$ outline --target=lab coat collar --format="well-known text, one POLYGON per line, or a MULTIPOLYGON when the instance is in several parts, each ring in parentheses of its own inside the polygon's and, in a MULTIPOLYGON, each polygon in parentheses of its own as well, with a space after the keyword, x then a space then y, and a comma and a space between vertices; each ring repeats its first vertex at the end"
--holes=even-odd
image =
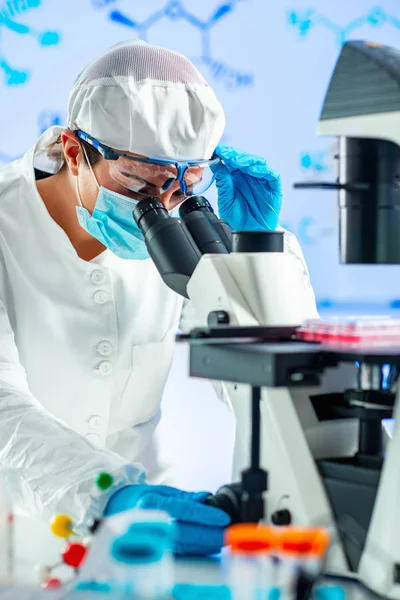
MULTIPOLYGON (((53 126, 45 131, 34 145, 25 155, 20 164, 22 169, 23 175, 31 191, 32 200, 35 204, 33 209, 37 215, 40 226, 46 233, 48 238, 52 239, 57 247, 61 250, 66 251, 76 259, 83 264, 90 264, 78 256, 75 249, 64 230, 56 223, 50 215, 36 187, 35 174, 35 168, 54 174, 60 169, 63 161, 62 144, 49 148, 57 139, 65 128, 60 126, 53 126)), ((107 250, 101 254, 109 254, 107 250)))
POLYGON ((60 135, 66 128, 59 126, 53 126, 44 132, 37 141, 34 147, 30 151, 33 158, 33 165, 27 165, 30 170, 31 166, 32 166, 49 173, 54 174, 61 168, 64 158, 61 144, 57 144, 51 149, 51 145, 55 143, 60 135))

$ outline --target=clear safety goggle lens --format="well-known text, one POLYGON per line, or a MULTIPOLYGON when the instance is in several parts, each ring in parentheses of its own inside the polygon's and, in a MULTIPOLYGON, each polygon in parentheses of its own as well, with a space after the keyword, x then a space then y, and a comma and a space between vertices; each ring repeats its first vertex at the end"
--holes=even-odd
POLYGON ((117 183, 134 192, 158 197, 173 188, 173 191, 180 191, 187 196, 198 195, 205 192, 212 184, 215 178, 212 168, 219 160, 218 158, 190 165, 185 169, 181 182, 179 179, 179 171, 175 164, 169 163, 160 164, 154 163, 147 163, 124 157, 120 157, 114 161, 109 161, 109 169, 110 175, 117 183))

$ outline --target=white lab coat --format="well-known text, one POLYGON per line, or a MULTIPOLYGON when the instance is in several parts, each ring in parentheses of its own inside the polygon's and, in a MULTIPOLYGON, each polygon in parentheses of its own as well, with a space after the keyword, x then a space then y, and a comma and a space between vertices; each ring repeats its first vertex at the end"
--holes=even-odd
MULTIPOLYGON (((20 160, 0 169, 0 468, 10 484, 18 504, 47 518, 58 512, 70 514, 79 528, 90 517, 100 515, 110 494, 121 486, 143 480, 144 474, 140 463, 146 467, 151 481, 162 481, 162 468, 157 451, 155 431, 159 419, 161 398, 172 360, 174 341, 182 310, 182 299, 166 287, 151 260, 129 261, 120 259, 108 250, 89 263, 79 258, 65 233, 50 217, 35 185, 34 166, 62 129, 53 127, 41 137, 37 145, 20 160), (94 478, 102 470, 111 472, 116 479, 113 489, 102 495, 96 492, 94 478)), ((309 286, 308 271, 305 276, 305 285, 309 286)))

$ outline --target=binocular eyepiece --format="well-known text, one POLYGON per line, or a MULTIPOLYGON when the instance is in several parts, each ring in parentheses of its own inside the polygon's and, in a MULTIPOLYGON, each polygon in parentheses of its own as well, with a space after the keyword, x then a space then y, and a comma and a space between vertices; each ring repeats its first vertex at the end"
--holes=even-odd
POLYGON ((166 285, 182 296, 188 297, 186 289, 189 280, 202 256, 206 254, 228 254, 232 252, 246 253, 263 252, 284 252, 283 231, 233 231, 227 223, 216 216, 210 203, 203 196, 193 196, 183 202, 179 210, 179 218, 171 216, 160 199, 150 197, 139 202, 133 210, 133 216, 143 235, 149 254, 166 285))
POLYGON ((232 231, 228 224, 218 219, 214 212, 210 203, 202 196, 196 196, 188 199, 181 205, 178 218, 171 217, 164 205, 158 198, 150 198, 140 201, 133 211, 133 216, 142 233, 150 255, 163 279, 168 286, 181 295, 187 297, 186 286, 202 255, 208 253, 217 254, 225 254, 230 252, 232 248, 232 231))

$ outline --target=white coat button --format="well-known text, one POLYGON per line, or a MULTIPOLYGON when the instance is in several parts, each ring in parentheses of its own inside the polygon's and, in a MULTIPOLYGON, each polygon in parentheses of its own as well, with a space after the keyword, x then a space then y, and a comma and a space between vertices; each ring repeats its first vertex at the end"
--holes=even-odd
POLYGON ((108 375, 112 372, 113 368, 113 366, 111 362, 109 361, 103 361, 99 364, 98 368, 101 375, 108 375))
POLYGON ((88 423, 90 428, 94 429, 98 429, 101 425, 102 421, 102 417, 99 415, 93 415, 89 418, 88 423))
POLYGON ((97 269, 93 271, 90 276, 93 283, 97 284, 101 284, 105 282, 106 278, 105 273, 104 275, 103 271, 97 269))
POLYGON ((89 442, 95 446, 99 446, 100 444, 101 439, 99 435, 95 433, 89 433, 84 436, 86 440, 90 441, 89 442))
POLYGON ((107 301, 108 297, 108 296, 107 292, 103 290, 100 290, 96 292, 93 297, 95 302, 98 304, 103 304, 107 301))
POLYGON ((101 341, 97 346, 97 352, 103 356, 108 356, 112 353, 113 349, 113 345, 110 342, 106 341, 101 341))

